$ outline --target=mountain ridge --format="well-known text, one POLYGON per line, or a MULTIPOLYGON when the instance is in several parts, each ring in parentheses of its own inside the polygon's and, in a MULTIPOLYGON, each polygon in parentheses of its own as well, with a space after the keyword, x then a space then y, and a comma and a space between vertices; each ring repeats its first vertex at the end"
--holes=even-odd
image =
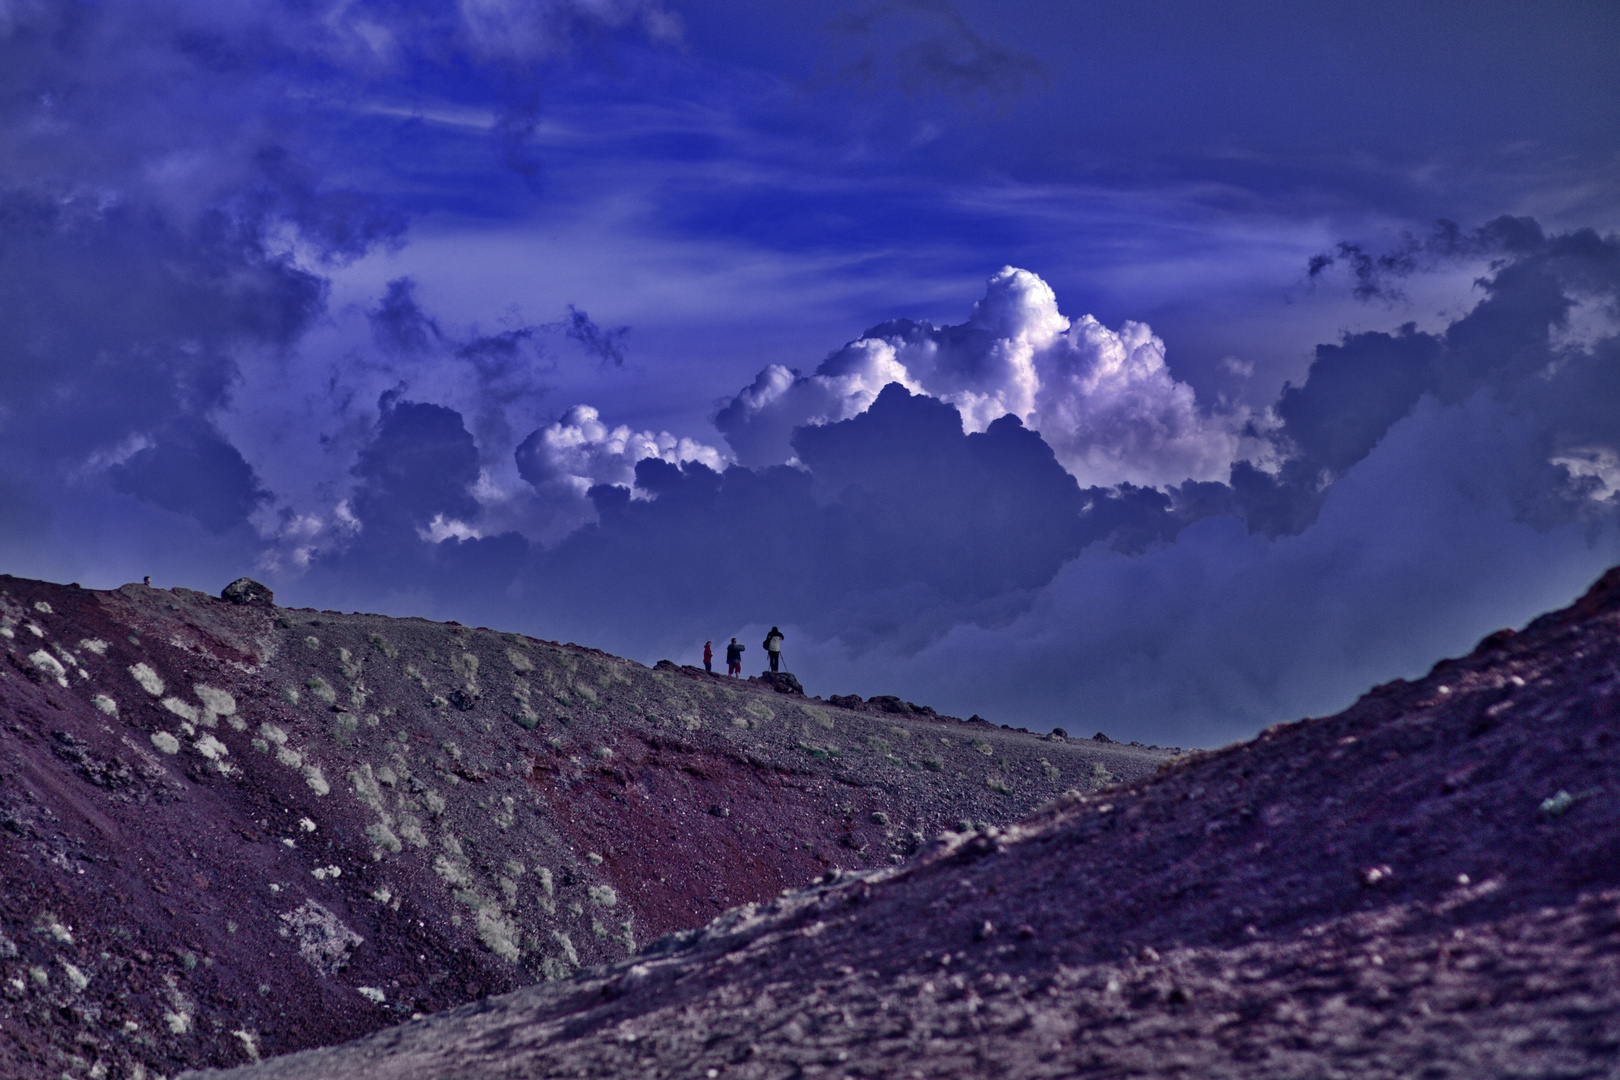
POLYGON ((242 1080, 397 1080, 549 1076, 864 1077, 1002 1077, 1180 1075, 1217 1078, 1614 1076, 1620 1037, 1620 567, 1613 569, 1571 607, 1485 638, 1470 655, 1437 663, 1424 678, 1381 685, 1339 714, 1276 725, 1250 741, 1168 762, 1156 775, 1057 800, 1018 825, 944 836, 903 865, 851 875, 728 912, 701 931, 664 938, 636 958, 429 1017, 358 1041, 216 1074, 242 1080))
POLYGON ((1012 822, 1063 790, 1151 772, 1169 752, 1088 740, 1056 738, 943 717, 903 702, 823 701, 753 682, 637 664, 598 650, 446 623, 284 607, 239 581, 224 591, 241 601, 133 584, 106 592, 0 576, 0 1032, 0 1072, 19 1077, 162 1075, 338 1042, 400 1021, 628 956, 647 941, 837 870, 891 864, 942 830, 1012 822))

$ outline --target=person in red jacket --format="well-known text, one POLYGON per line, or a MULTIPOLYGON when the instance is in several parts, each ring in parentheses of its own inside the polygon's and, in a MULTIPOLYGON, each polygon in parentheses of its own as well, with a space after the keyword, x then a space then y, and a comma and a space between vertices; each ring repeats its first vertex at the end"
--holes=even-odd
POLYGON ((703 651, 703 661, 704 667, 707 672, 712 673, 712 662, 713 656, 712 641, 706 641, 703 651))

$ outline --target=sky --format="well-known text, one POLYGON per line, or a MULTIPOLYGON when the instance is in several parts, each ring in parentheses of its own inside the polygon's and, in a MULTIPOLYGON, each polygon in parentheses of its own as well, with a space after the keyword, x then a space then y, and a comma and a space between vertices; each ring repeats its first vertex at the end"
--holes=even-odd
POLYGON ((1620 37, 1612 2, 1360 4, 912 0, 761 4, 722 0, 0 0, 0 572, 107 588, 138 579, 211 591, 248 574, 290 605, 442 618, 686 663, 737 636, 757 671, 767 629, 783 629, 785 663, 813 693, 894 694, 962 716, 1168 746, 1212 746, 1325 711, 1570 600, 1620 556, 1620 37))

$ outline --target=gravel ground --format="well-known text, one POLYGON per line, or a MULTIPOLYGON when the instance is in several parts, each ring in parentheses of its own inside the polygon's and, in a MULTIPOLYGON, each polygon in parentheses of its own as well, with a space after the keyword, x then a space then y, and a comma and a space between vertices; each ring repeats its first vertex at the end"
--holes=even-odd
POLYGON ((1572 608, 1489 637, 1467 658, 1439 663, 1425 679, 1380 686, 1342 714, 1274 727, 1252 742, 1168 762, 1157 775, 1063 798, 1016 825, 942 836, 903 865, 846 874, 723 914, 701 931, 668 935, 633 958, 458 1008, 343 1045, 265 1062, 226 1074, 241 1080, 310 1080, 602 1076, 782 1078, 789 1077, 1612 1077, 1620 1072, 1620 580, 1613 570, 1572 608))
POLYGON ((231 603, 190 590, 126 586, 110 593, 0 576, 0 1041, 0 1076, 22 1078, 155 1077, 340 1042, 494 994, 626 959, 651 940, 836 871, 892 867, 940 832, 1010 824, 1064 792, 1152 774, 1170 751, 1040 735, 955 719, 897 701, 834 703, 662 664, 657 671, 593 649, 420 620, 231 603))

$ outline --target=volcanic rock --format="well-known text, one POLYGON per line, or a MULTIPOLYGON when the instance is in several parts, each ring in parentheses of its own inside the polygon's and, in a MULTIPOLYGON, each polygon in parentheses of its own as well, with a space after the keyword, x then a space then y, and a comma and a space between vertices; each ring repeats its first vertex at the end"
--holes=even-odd
POLYGON ((894 865, 951 823, 1006 825, 1069 788, 1096 786, 1099 773, 1142 778, 1167 754, 1058 749, 1017 733, 968 731, 956 720, 866 714, 689 668, 653 670, 598 650, 425 620, 271 607, 268 595, 239 605, 197 591, 130 584, 110 593, 0 576, 0 1078, 154 1077, 340 1042, 497 993, 635 956, 647 941, 838 871, 894 865))
POLYGON ((1381 685, 1339 715, 1276 725, 1249 742, 1168 762, 1158 775, 1059 799, 1018 825, 942 835, 906 864, 846 874, 724 913, 701 930, 674 933, 617 963, 432 1016, 344 1045, 265 1062, 228 1073, 237 1080, 489 1080, 516 1076, 933 1077, 1179 1076, 1205 1078, 1615 1077, 1620 1056, 1620 607, 1620 568, 1573 606, 1435 669, 1425 679, 1381 685))
POLYGON ((237 604, 261 604, 267 606, 274 606, 274 594, 268 587, 247 577, 242 577, 227 585, 220 594, 222 599, 237 604))
POLYGON ((788 672, 774 672, 766 671, 755 677, 751 677, 746 681, 770 687, 777 693, 804 696, 805 692, 802 686, 794 675, 788 672))

